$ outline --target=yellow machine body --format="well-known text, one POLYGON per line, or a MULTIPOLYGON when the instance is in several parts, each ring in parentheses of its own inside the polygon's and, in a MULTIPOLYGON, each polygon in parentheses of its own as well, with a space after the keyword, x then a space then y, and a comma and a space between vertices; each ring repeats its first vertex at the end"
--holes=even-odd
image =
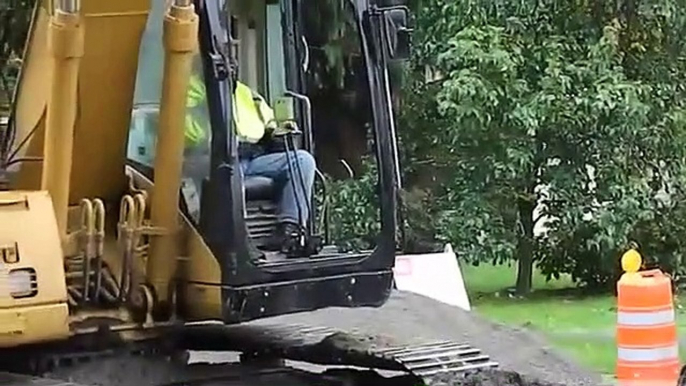
POLYGON ((0 193, 0 276, 0 287, 2 291, 0 298, 0 347, 65 338, 69 336, 69 314, 62 250, 51 199, 46 192, 13 191, 0 193))
MULTIPOLYGON (((164 37, 165 59, 157 152, 159 180, 156 185, 126 165, 127 140, 130 127, 141 39, 151 10, 151 0, 81 0, 78 12, 57 11, 54 1, 44 0, 37 5, 29 34, 15 102, 14 124, 16 132, 11 151, 21 160, 10 168, 10 191, 0 192, 0 285, 0 348, 57 340, 91 332, 96 328, 89 320, 109 320, 111 330, 129 334, 132 339, 149 336, 162 323, 153 321, 151 314, 153 301, 169 302, 172 313, 166 321, 174 321, 178 294, 166 286, 177 271, 198 282, 221 284, 220 270, 217 262, 201 237, 181 214, 177 205, 186 90, 197 45, 198 18, 190 2, 175 1, 164 17, 164 37), (126 300, 121 307, 100 307, 83 301, 84 266, 98 260, 108 269, 102 283, 121 280, 122 264, 134 264, 126 300), (9 288, 18 287, 15 271, 29 275, 30 291, 17 297, 9 288)), ((187 290, 188 302, 184 320, 221 319, 221 295, 218 286, 199 286, 187 290)))

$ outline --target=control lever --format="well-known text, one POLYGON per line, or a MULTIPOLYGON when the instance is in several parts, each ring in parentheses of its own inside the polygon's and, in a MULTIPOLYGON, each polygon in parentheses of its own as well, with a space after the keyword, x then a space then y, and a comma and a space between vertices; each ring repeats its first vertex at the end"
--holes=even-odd
POLYGON ((294 100, 289 96, 283 97, 277 98, 274 104, 274 117, 278 123, 278 127, 274 132, 274 136, 295 135, 303 134, 296 122, 294 100))
MULTIPOLYGON (((313 149, 311 130, 312 124, 311 103, 307 96, 290 91, 286 91, 284 97, 275 99, 274 108, 274 118, 279 124, 273 135, 278 136, 285 137, 286 155, 290 151, 295 152, 295 146, 293 145, 292 136, 297 135, 304 134, 305 146, 307 150, 312 151, 313 149), (295 110, 295 99, 303 102, 305 109, 305 126, 303 131, 297 126, 295 110)), ((308 221, 309 225, 305 227, 303 237, 295 253, 306 256, 316 255, 321 249, 322 241, 320 236, 313 234, 316 225, 313 200, 310 200, 307 204, 310 213, 308 221)), ((291 171, 293 178, 292 183, 296 180, 302 184, 302 174, 299 179, 295 178, 296 173, 300 175, 300 169, 296 166, 297 172, 291 171)), ((303 190, 306 188, 302 186, 303 190)))

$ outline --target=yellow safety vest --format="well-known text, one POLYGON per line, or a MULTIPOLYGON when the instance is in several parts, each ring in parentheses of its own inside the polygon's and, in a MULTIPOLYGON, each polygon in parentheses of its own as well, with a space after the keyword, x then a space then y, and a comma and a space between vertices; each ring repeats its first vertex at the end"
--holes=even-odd
POLYGON ((199 122, 199 118, 190 110, 195 109, 203 103, 206 95, 204 83, 202 81, 199 77, 193 76, 190 81, 189 88, 187 95, 186 108, 187 110, 185 120, 185 137, 187 145, 195 146, 197 145, 206 138, 205 131, 206 124, 199 122))
MULTIPOLYGON (((266 129, 276 129, 277 125, 273 111, 266 102, 263 97, 241 82, 237 82, 233 100, 233 116, 239 140, 243 142, 254 143, 258 142, 264 136, 266 129)), ((191 109, 196 107, 203 103, 205 98, 205 87, 200 77, 194 76, 191 81, 187 98, 187 108, 191 109)), ((205 134, 204 125, 200 124, 191 113, 187 113, 186 120, 186 138, 188 142, 197 145, 201 140, 205 139, 205 134)))

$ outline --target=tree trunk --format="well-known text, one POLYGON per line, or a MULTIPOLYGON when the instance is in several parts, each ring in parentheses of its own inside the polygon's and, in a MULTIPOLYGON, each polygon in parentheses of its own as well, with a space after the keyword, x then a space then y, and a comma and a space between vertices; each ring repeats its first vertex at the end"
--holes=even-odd
POLYGON ((519 236, 516 253, 518 262, 518 269, 516 287, 516 291, 518 295, 525 295, 530 293, 532 288, 534 241, 533 229, 534 227, 533 214, 535 207, 535 202, 521 199, 517 201, 520 224, 520 228, 518 232, 519 236))

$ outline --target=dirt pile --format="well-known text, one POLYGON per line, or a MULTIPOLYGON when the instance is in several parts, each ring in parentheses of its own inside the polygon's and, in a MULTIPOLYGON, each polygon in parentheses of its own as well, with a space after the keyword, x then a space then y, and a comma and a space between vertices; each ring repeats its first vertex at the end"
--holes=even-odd
POLYGON ((510 371, 490 370, 485 370, 457 379, 451 376, 447 377, 437 377, 433 379, 432 386, 567 386, 559 383, 554 383, 544 382, 527 377, 515 372, 510 371))
MULTIPOLYGON (((269 386, 273 385, 306 386, 318 386, 324 384, 331 386, 418 386, 417 380, 411 376, 398 376, 386 378, 373 371, 362 371, 342 369, 325 371, 324 373, 309 373, 296 370, 282 372, 271 370, 255 373, 235 365, 213 365, 201 364, 186 367, 155 359, 144 359, 137 361, 114 359, 60 370, 46 375, 53 379, 59 379, 91 386, 159 386, 163 385, 184 386, 269 386), (199 378, 206 378, 204 382, 195 382, 199 378)), ((563 384, 538 381, 513 372, 496 370, 483 370, 457 378, 453 376, 436 376, 429 382, 429 386, 568 386, 563 384)))
MULTIPOLYGON (((380 308, 351 309, 339 308, 322 310, 310 313, 288 315, 267 319, 264 323, 272 323, 278 321, 286 323, 320 325, 368 334, 376 334, 403 337, 407 340, 435 340, 448 339, 468 343, 480 349, 500 364, 500 370, 510 371, 532 379, 568 386, 597 386, 603 384, 600 375, 582 367, 570 358, 554 350, 543 338, 523 329, 515 329, 486 321, 473 312, 467 312, 452 306, 421 296, 409 293, 395 292, 384 306, 380 308)), ((473 382, 468 379, 464 382, 473 382)))

